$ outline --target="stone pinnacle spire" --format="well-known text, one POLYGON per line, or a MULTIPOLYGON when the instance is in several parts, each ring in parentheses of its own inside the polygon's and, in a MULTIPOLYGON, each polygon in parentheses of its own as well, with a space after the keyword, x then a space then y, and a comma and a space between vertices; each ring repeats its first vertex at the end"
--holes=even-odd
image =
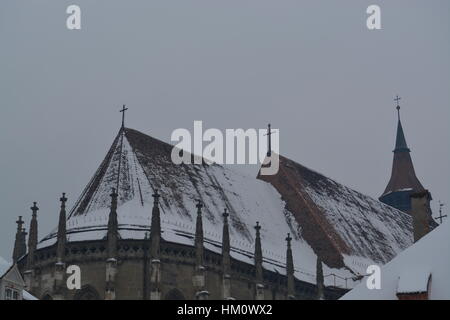
POLYGON ((118 231, 117 205, 118 195, 114 187, 110 195, 111 199, 111 204, 108 222, 107 241, 108 251, 108 259, 113 258, 117 258, 117 253, 118 231))
POLYGON ((228 219, 229 213, 228 214, 226 207, 222 215, 223 217, 223 226, 222 247, 222 256, 223 268, 223 272, 225 275, 229 275, 231 270, 230 245, 229 227, 228 223, 228 219))
POLYGON ((256 222, 255 231, 256 229, 255 246, 254 259, 255 267, 256 289, 256 300, 264 300, 263 268, 262 263, 263 262, 262 249, 260 233, 261 225, 260 227, 259 222, 256 222))
POLYGON ((286 239, 287 244, 286 259, 286 263, 287 285, 287 293, 288 299, 294 299, 295 297, 295 289, 294 268, 293 257, 291 245, 292 238, 288 232, 286 239))
POLYGON ((17 262, 19 258, 25 254, 26 252, 26 245, 24 251, 24 246, 23 242, 25 241, 23 231, 23 227, 24 221, 22 220, 22 216, 19 216, 18 220, 16 221, 17 225, 17 228, 15 240, 13 254, 13 262, 17 262))
POLYGON ((33 206, 30 208, 32 211, 32 218, 30 224, 29 230, 28 247, 27 268, 29 269, 33 267, 34 261, 34 255, 37 248, 38 236, 38 228, 37 213, 39 209, 36 202, 33 202, 33 206))
POLYGON ((204 243, 203 245, 204 238, 203 233, 202 213, 202 209, 203 205, 200 200, 197 200, 196 209, 197 207, 197 215, 196 226, 195 239, 196 259, 196 263, 197 267, 203 267, 204 243))
POLYGON ((68 199, 67 200, 66 195, 67 194, 63 193, 61 199, 60 197, 61 206, 60 210, 58 227, 57 238, 57 262, 61 264, 64 260, 65 253, 66 239, 66 203, 68 199))
POLYGON ((228 220, 229 212, 228 214, 226 207, 222 215, 223 217, 223 224, 222 247, 222 259, 223 277, 222 281, 223 297, 225 299, 231 299, 232 294, 231 293, 231 266, 230 245, 230 241, 228 220))
POLYGON ((152 196, 154 200, 152 212, 151 222, 150 239, 151 246, 150 255, 152 259, 159 259, 160 250, 161 232, 161 220, 160 216, 159 203, 160 195, 156 189, 152 196))

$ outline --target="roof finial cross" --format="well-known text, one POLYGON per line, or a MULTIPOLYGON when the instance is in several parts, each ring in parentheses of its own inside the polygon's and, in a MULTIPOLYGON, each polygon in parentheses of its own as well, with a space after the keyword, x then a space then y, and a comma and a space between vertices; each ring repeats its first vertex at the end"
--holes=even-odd
POLYGON ((439 200, 439 216, 435 218, 438 219, 439 219, 439 224, 443 224, 442 223, 443 218, 447 217, 447 215, 442 215, 442 208, 444 207, 444 203, 441 203, 439 200))
POLYGON ((287 233, 287 236, 285 240, 287 241, 287 244, 289 248, 291 245, 292 238, 290 234, 291 233, 287 233))
POLYGON ((269 122, 267 132, 265 135, 268 137, 268 147, 267 156, 270 157, 271 155, 271 135, 275 133, 275 131, 271 131, 271 125, 269 122))
POLYGON ((125 126, 125 111, 129 110, 127 109, 129 108, 126 108, 125 104, 124 104, 122 109, 118 112, 121 112, 122 114, 122 128, 126 127, 125 126))
POLYGON ((398 117, 400 120, 400 107, 399 102, 401 99, 402 98, 397 95, 395 99, 393 100, 396 101, 397 105, 396 110, 397 108, 398 113, 398 117))

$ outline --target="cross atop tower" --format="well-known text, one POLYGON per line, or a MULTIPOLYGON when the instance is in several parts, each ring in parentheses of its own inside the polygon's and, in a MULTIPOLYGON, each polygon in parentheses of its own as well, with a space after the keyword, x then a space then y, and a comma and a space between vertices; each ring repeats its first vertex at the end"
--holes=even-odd
POLYGON ((271 131, 271 125, 269 122, 268 126, 267 133, 264 135, 268 137, 268 147, 267 156, 270 157, 271 155, 271 135, 275 133, 274 131, 271 131))
POLYGON ((400 120, 400 107, 399 102, 401 99, 402 98, 397 95, 395 99, 394 100, 397 104, 396 108, 398 112, 398 117, 400 120))
POLYGON ((124 104, 122 109, 118 112, 122 113, 122 128, 126 127, 125 126, 125 111, 129 110, 127 109, 129 108, 126 108, 125 104, 124 104))
POLYGON ((439 202, 439 216, 435 218, 438 219, 439 219, 439 224, 443 224, 442 223, 443 218, 447 217, 447 215, 442 215, 442 208, 444 207, 444 203, 439 202))

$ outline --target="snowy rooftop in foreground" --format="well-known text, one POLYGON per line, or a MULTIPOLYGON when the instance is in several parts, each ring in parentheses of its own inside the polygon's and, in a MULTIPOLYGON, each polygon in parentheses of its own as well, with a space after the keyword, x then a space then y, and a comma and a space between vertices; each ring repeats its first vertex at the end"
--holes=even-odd
POLYGON ((406 250, 400 254, 390 262, 381 268, 381 290, 369 290, 366 286, 365 280, 342 298, 343 299, 352 300, 356 299, 367 300, 397 300, 396 293, 409 293, 426 292, 429 277, 431 274, 429 298, 437 300, 444 299, 450 299, 450 278, 449 274, 450 266, 450 221, 446 221, 406 250))
MULTIPOLYGON (((291 233, 293 237, 292 245, 296 277, 315 284, 316 255, 310 245, 301 236, 301 230, 306 226, 299 226, 293 214, 286 209, 286 204, 276 189, 268 183, 219 165, 174 165, 170 157, 172 146, 131 129, 125 129, 122 149, 120 145, 120 134, 115 140, 105 159, 71 211, 67 223, 68 241, 100 240, 105 238, 108 220, 111 188, 115 187, 120 157, 121 161, 118 215, 119 231, 122 239, 143 239, 150 226, 153 201, 151 196, 156 188, 162 196, 160 203, 163 240, 193 246, 196 213, 195 200, 200 199, 203 203, 205 248, 221 253, 222 227, 222 213, 225 206, 230 212, 230 235, 233 257, 253 265, 254 226, 258 220, 262 227, 261 231, 264 265, 266 269, 285 274, 286 233, 291 233)), ((332 223, 345 226, 338 229, 352 249, 345 258, 347 268, 331 269, 324 266, 325 275, 333 273, 343 278, 365 273, 365 266, 373 261, 370 251, 365 254, 360 242, 346 225, 345 219, 359 219, 358 232, 369 231, 377 236, 373 241, 374 250, 383 258, 396 253, 409 244, 408 230, 403 230, 403 225, 394 217, 400 212, 342 186, 347 194, 346 199, 334 194, 327 203, 325 191, 309 189, 312 198, 329 213, 332 223), (383 211, 387 212, 387 221, 379 220, 383 211), (383 257, 383 250, 387 248, 389 255, 383 257)), ((56 242, 56 229, 39 243, 39 248, 50 246, 56 242)), ((334 284, 334 277, 326 277, 326 285, 334 284)), ((408 227, 411 222, 405 217, 401 222, 408 227)), ((346 285, 353 287, 350 279, 346 285)), ((338 285, 345 286, 343 280, 338 285)))
POLYGON ((4 259, 1 256, 0 259, 0 277, 4 276, 5 273, 11 268, 12 264, 8 262, 4 259))

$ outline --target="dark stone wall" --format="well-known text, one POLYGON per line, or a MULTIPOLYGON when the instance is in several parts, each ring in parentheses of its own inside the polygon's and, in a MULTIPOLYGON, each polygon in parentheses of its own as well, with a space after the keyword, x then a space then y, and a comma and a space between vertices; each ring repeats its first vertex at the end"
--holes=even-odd
MULTIPOLYGON (((66 245, 66 267, 70 265, 78 265, 81 270, 81 290, 64 290, 64 299, 105 299, 106 271, 106 243, 102 241, 89 241, 85 242, 71 242, 66 245)), ((173 243, 161 242, 161 274, 162 292, 161 299, 183 299, 191 300, 195 299, 195 290, 192 279, 194 273, 195 259, 195 252, 193 247, 173 243)), ((144 250, 146 242, 137 240, 120 240, 118 251, 118 271, 116 285, 116 299, 125 300, 129 299, 138 300, 143 299, 144 291, 144 271, 146 266, 144 250)), ((54 285, 55 279, 56 245, 40 249, 35 253, 35 262, 33 286, 29 291, 40 299, 54 297, 55 291, 54 285)), ((232 259, 231 266, 231 284, 232 296, 239 300, 253 300, 255 296, 255 270, 254 266, 232 259)), ((222 299, 222 264, 221 255, 205 249, 206 287, 210 294, 209 298, 218 300, 222 299)), ((286 299, 287 293, 287 284, 286 277, 270 271, 264 270, 265 296, 266 300, 279 299, 286 299)), ((296 295, 298 299, 316 299, 316 287, 312 284, 296 280, 296 295)), ((330 299, 336 299, 345 294, 347 290, 335 288, 326 288, 326 297, 330 299)), ((22 274, 25 270, 26 255, 18 263, 22 274)))

